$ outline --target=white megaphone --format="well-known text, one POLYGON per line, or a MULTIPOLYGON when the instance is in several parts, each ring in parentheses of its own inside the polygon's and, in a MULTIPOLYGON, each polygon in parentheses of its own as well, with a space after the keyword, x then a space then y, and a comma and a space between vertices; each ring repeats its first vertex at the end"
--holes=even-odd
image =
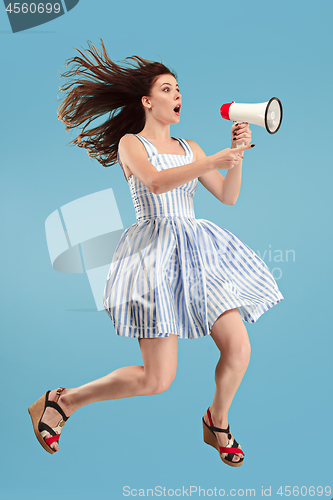
MULTIPOLYGON (((224 119, 230 120, 236 122, 246 122, 264 127, 270 134, 274 134, 279 130, 282 120, 282 106, 281 102, 278 98, 274 97, 267 102, 255 104, 249 104, 237 103, 233 101, 230 103, 223 104, 220 109, 221 115, 224 119)), ((238 144, 239 147, 242 144, 238 144)))

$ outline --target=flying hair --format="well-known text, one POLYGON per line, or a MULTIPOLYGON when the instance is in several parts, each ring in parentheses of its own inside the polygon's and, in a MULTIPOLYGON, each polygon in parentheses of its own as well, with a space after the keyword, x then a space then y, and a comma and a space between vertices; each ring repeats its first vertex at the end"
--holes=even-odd
POLYGON ((66 65, 71 67, 60 76, 69 80, 58 89, 65 93, 65 97, 58 109, 58 117, 66 126, 67 133, 71 129, 78 127, 82 129, 78 136, 69 143, 86 149, 91 158, 95 158, 105 167, 111 166, 117 162, 117 153, 119 141, 123 135, 130 133, 139 133, 145 126, 145 113, 141 100, 142 96, 149 95, 152 87, 157 77, 162 74, 170 74, 176 78, 176 74, 162 63, 146 60, 138 56, 129 57, 122 61, 122 65, 116 64, 109 58, 102 39, 101 40, 102 49, 99 51, 92 42, 88 41, 89 49, 76 50, 81 54, 66 61, 66 65), (94 119, 107 115, 106 120, 100 125, 88 128, 94 119))

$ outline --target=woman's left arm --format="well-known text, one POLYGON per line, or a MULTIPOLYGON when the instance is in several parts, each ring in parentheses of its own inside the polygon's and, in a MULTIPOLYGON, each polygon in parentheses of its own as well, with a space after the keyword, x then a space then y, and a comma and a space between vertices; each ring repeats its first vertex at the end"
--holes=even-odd
MULTIPOLYGON (((243 159, 241 156, 245 153, 241 153, 237 162, 235 162, 234 167, 229 169, 225 177, 217 170, 212 171, 199 177, 198 179, 206 189, 210 191, 218 200, 225 204, 229 204, 231 205, 236 203, 240 191, 242 176, 242 167, 243 159)), ((246 144, 250 144, 251 140, 251 132, 247 123, 242 123, 240 124, 234 124, 231 128, 232 143, 231 148, 237 148, 236 144, 244 142, 246 144)), ((195 155, 195 159, 200 159, 206 156, 202 149, 193 141, 188 141, 193 149, 195 155)))

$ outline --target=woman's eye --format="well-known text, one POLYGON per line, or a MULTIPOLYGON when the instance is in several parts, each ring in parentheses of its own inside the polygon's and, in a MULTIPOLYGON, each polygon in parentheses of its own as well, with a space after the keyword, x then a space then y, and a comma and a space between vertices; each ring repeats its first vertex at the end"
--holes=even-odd
POLYGON ((164 91, 169 91, 169 88, 167 87, 162 90, 164 91))

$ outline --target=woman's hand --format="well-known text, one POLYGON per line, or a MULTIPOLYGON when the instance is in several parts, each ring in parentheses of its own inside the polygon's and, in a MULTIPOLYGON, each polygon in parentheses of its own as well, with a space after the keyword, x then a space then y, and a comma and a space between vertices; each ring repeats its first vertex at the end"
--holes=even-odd
POLYGON ((238 123, 234 124, 231 128, 231 136, 232 144, 231 148, 235 148, 237 147, 237 143, 243 143, 247 145, 251 143, 251 130, 249 129, 249 125, 246 121, 245 123, 238 123))
POLYGON ((244 151, 253 148, 254 144, 246 145, 238 147, 230 148, 225 149, 211 156, 210 158, 212 162, 214 169, 228 170, 232 168, 236 165, 242 160, 244 151))

